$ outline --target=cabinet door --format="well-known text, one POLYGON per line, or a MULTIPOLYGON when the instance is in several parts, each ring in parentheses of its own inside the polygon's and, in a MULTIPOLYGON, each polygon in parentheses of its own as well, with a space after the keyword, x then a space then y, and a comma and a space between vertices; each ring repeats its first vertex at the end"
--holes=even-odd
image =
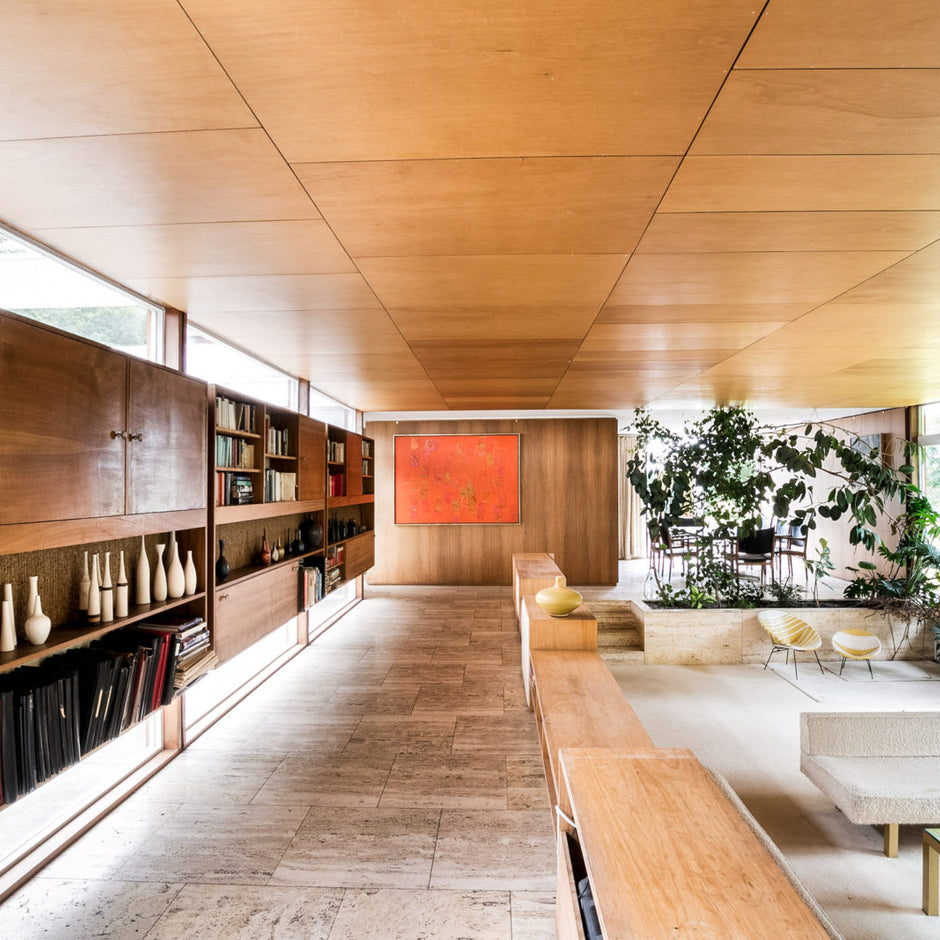
POLYGON ((326 424, 300 415, 299 422, 298 445, 298 500, 325 498, 325 468, 326 424))
POLYGON ((0 386, 3 403, 0 420, 0 524, 31 523, 123 514, 124 510, 124 440, 120 437, 112 438, 110 432, 124 430, 126 359, 121 355, 14 318, 0 317, 0 386))
POLYGON ((374 566, 374 533, 369 532, 356 537, 346 542, 345 549, 345 580, 351 580, 374 566))
POLYGON ((132 514, 205 508, 207 499, 206 484, 206 437, 207 389, 204 383, 173 371, 136 360, 129 360, 129 370, 127 430, 133 435, 141 434, 143 439, 131 439, 127 446, 127 513, 132 514))
POLYGON ((227 587, 223 584, 216 590, 213 635, 214 648, 221 662, 228 660, 300 613, 299 590, 299 565, 288 563, 227 587))
POLYGON ((346 495, 351 496, 363 495, 362 464, 362 439, 360 435, 349 432, 347 436, 345 456, 346 488, 346 495))

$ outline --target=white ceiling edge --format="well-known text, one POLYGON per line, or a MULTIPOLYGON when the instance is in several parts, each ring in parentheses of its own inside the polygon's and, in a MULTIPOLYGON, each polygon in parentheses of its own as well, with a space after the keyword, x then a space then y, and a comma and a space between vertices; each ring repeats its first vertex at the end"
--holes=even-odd
MULTIPOLYGON (((603 417, 615 418, 622 433, 633 427, 634 410, 599 409, 595 410, 541 410, 512 411, 500 410, 478 411, 363 412, 364 426, 376 422, 472 421, 543 420, 566 418, 581 419, 603 417)), ((774 426, 788 426, 811 422, 826 422, 860 414, 881 411, 886 408, 815 409, 753 406, 752 410, 762 424, 774 426)), ((647 409, 652 415, 668 427, 679 428, 688 420, 698 418, 707 408, 691 407, 651 408, 647 409)))

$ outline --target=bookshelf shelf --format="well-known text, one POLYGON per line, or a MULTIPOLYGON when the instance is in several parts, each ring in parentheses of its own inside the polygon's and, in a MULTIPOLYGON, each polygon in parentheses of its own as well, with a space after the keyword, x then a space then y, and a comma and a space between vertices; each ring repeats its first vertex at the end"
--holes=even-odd
POLYGON ((249 440, 261 440, 261 435, 255 433, 229 428, 219 426, 215 426, 215 433, 227 436, 242 438, 249 440))
POLYGON ((205 591, 157 603, 142 605, 131 605, 128 617, 118 618, 107 623, 93 624, 68 623, 54 627, 47 642, 39 646, 24 644, 9 652, 0 652, 0 674, 19 666, 37 662, 55 653, 61 652, 75 646, 104 636, 115 630, 147 620, 155 615, 205 598, 205 591))

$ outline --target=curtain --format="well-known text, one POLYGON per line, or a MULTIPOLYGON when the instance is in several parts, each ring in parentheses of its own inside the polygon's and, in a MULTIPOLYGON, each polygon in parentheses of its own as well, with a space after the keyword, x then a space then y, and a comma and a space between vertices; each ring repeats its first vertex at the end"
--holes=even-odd
POLYGON ((626 560, 648 556, 647 535, 643 517, 641 513, 642 505, 636 492, 626 475, 627 462, 636 450, 636 435, 619 435, 619 442, 619 558, 626 560))

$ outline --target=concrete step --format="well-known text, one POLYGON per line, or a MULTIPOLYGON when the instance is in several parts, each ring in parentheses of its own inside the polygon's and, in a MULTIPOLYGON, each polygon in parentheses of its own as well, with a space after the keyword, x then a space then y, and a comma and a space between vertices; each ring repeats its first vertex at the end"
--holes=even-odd
POLYGON ((606 663, 612 664, 644 665, 644 653, 642 649, 609 649, 605 648, 598 651, 601 657, 606 663))
POLYGON ((628 603, 623 601, 599 600, 589 602, 589 606, 598 623, 598 650, 621 654, 638 652, 642 662, 642 642, 639 630, 639 623, 628 603))

